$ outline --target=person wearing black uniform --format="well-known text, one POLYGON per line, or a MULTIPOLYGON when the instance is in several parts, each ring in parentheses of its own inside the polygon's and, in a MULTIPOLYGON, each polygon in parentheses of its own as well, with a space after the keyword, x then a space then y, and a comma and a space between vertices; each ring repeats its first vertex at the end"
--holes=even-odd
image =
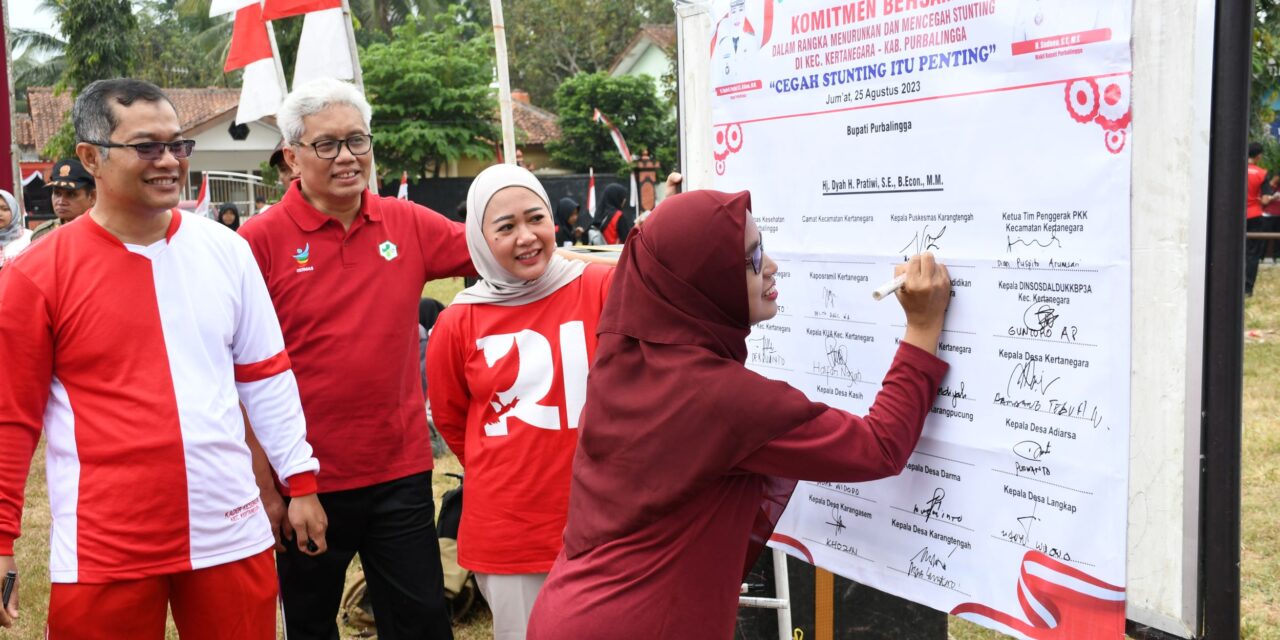
POLYGON ((46 185, 52 192, 52 203, 56 218, 41 224, 33 231, 31 242, 37 241, 63 224, 72 220, 92 208, 96 201, 96 184, 92 175, 88 173, 78 159, 63 159, 53 165, 50 178, 46 185))

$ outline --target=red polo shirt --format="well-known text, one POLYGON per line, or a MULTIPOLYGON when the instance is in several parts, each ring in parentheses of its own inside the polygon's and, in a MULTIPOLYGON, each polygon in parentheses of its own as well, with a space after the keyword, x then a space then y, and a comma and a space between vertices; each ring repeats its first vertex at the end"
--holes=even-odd
POLYGON ((361 210, 349 228, 308 204, 295 180, 280 203, 243 223, 239 231, 248 241, 263 274, 280 321, 308 424, 308 438, 320 463, 319 491, 330 492, 369 486, 429 470, 433 465, 419 371, 417 312, 423 286, 428 281, 445 277, 476 275, 466 247, 464 226, 413 202, 364 193, 361 210))
POLYGON ((1247 195, 1246 202, 1247 206, 1246 217, 1248 219, 1259 217, 1263 214, 1263 209, 1260 198, 1262 194, 1263 186, 1267 174, 1266 170, 1250 162, 1247 167, 1247 195))

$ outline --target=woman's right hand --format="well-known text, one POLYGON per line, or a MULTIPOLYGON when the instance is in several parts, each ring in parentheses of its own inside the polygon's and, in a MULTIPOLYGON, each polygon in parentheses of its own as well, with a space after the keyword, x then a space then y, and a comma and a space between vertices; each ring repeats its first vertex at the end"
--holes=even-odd
POLYGON ((951 282, 945 265, 937 262, 931 252, 913 256, 908 262, 895 267, 895 275, 907 274, 906 282, 897 292, 897 297, 906 315, 907 332, 903 340, 931 352, 936 352, 937 342, 943 327, 945 313, 951 297, 951 282))

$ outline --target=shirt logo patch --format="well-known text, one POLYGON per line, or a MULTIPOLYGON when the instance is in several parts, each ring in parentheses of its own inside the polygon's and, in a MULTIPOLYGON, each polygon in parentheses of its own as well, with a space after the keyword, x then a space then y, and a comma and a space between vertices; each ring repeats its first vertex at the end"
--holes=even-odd
POLYGON ((397 246, 390 241, 384 241, 379 247, 378 249, 381 256, 388 261, 394 260, 398 255, 397 246))
POLYGON ((309 243, 307 243, 305 247, 297 250, 293 257, 299 267, 295 270, 298 273, 314 271, 315 266, 307 266, 309 262, 309 243))
POLYGON ((309 243, 303 248, 297 250, 293 257, 299 266, 306 266, 309 261, 309 243))

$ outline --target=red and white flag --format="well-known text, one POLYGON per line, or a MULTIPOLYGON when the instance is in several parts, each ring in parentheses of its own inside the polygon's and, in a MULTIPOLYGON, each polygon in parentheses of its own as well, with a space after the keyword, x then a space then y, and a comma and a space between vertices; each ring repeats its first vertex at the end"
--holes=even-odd
POLYGON ((284 97, 285 91, 272 50, 269 27, 263 18, 261 6, 254 1, 237 10, 224 72, 243 68, 242 89, 236 119, 237 124, 250 122, 276 113, 284 97))
POLYGON ((353 55, 354 47, 351 42, 347 16, 343 13, 341 0, 264 0, 263 13, 268 20, 305 14, 302 30, 300 35, 293 84, 295 88, 317 78, 334 78, 342 80, 351 80, 355 78, 353 55))
POLYGON ((603 115, 599 109, 593 109, 593 120, 601 123, 608 127, 612 138, 618 150, 624 161, 628 163, 632 163, 632 156, 621 133, 618 128, 614 125, 603 115))
POLYGON ((408 200, 408 187, 409 189, 407 171, 402 173, 402 177, 398 191, 397 198, 403 200, 408 200))
MULTIPOLYGON (((629 164, 633 162, 633 157, 619 129, 608 120, 599 109, 593 109, 593 118, 596 122, 600 122, 609 128, 611 136, 622 158, 629 164)), ((637 186, 634 170, 631 174, 630 195, 629 203, 632 208, 636 207, 637 203, 637 186)))
POLYGON ((214 213, 209 192, 208 173, 202 173, 202 183, 193 212, 198 215, 209 218, 216 218, 214 213))
POLYGON ((265 19, 270 20, 337 8, 340 9, 342 5, 342 0, 263 0, 263 14, 265 19))
POLYGON ((595 208, 596 196, 594 174, 593 168, 589 168, 589 181, 587 199, 587 211, 589 219, 594 220, 595 216, 595 208))

